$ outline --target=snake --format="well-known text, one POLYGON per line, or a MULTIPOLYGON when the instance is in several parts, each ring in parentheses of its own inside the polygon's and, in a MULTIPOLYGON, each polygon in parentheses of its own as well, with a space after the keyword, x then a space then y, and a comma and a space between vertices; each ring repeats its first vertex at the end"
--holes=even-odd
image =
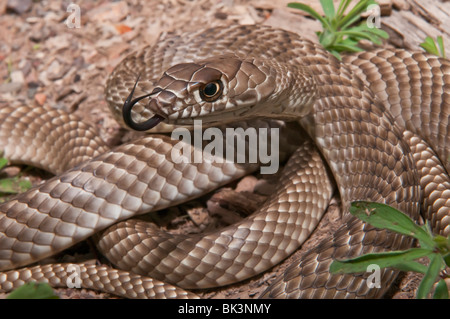
POLYGON ((231 25, 198 30, 194 32, 165 34, 155 44, 138 50, 125 58, 114 70, 106 81, 106 101, 118 122, 134 130, 170 132, 175 126, 192 127, 197 119, 209 127, 240 126, 261 128, 278 127, 292 141, 292 130, 302 133, 294 138, 295 142, 280 142, 280 154, 289 158, 275 190, 258 210, 238 223, 203 234, 172 234, 133 217, 185 202, 257 170, 261 163, 237 163, 229 159, 196 162, 174 161, 171 151, 180 143, 192 154, 203 154, 201 148, 156 132, 110 149, 100 138, 97 131, 74 115, 44 107, 5 107, 0 110, 0 147, 10 161, 38 166, 55 174, 52 178, 0 205, 0 291, 9 291, 28 281, 42 281, 66 288, 70 275, 67 264, 34 264, 94 235, 98 251, 114 265, 79 264, 81 286, 133 298, 195 298, 193 290, 233 284, 271 269, 300 247, 320 221, 335 191, 339 193, 342 207, 341 226, 336 232, 296 260, 259 296, 265 298, 381 298, 400 273, 394 268, 381 269, 381 288, 367 285, 369 273, 333 274, 328 270, 332 261, 370 253, 411 248, 414 243, 410 238, 365 224, 349 213, 350 202, 373 201, 387 204, 402 211, 418 223, 426 220, 435 233, 448 236, 450 231, 449 200, 449 163, 450 61, 427 53, 386 48, 346 55, 340 60, 315 43, 291 32, 262 25, 231 25))

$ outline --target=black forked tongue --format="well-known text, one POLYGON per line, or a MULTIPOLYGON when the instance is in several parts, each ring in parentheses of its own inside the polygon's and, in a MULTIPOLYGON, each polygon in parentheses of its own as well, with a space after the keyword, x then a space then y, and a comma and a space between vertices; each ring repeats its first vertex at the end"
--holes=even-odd
POLYGON ((145 121, 141 122, 136 122, 132 119, 131 115, 132 109, 136 103, 137 103, 141 100, 159 92, 161 90, 154 90, 152 93, 145 95, 132 99, 136 87, 140 77, 139 75, 130 94, 125 101, 123 107, 122 111, 123 119, 126 125, 128 125, 131 129, 139 131, 145 131, 150 129, 154 127, 164 119, 162 116, 156 115, 145 121))

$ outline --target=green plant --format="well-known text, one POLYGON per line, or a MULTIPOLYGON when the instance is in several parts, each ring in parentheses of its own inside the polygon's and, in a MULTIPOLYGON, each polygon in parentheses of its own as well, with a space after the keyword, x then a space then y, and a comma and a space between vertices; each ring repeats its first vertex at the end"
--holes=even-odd
MULTIPOLYGON (((22 179, 20 176, 14 176, 16 177, 12 177, 4 178, 0 179, 0 194, 15 194, 23 192, 29 189, 32 185, 30 181, 22 179)), ((0 170, 2 169, 8 164, 8 160, 5 158, 1 157, 0 160, 0 170)))
POLYGON ((421 47, 427 52, 443 58, 446 58, 444 44, 442 36, 437 36, 436 41, 432 38, 428 36, 427 35, 424 42, 420 44, 420 48, 421 47), (436 42, 437 41, 439 47, 439 51, 436 42))
MULTIPOLYGON (((370 265, 377 265, 381 268, 391 267, 404 271, 412 271, 425 274, 419 286, 416 297, 422 299, 427 297, 438 278, 445 277, 441 272, 446 266, 450 266, 450 237, 446 238, 440 235, 433 235, 428 224, 419 226, 405 214, 385 204, 365 202, 355 202, 351 204, 350 213, 363 221, 368 223, 377 228, 384 229, 412 237, 418 240, 420 247, 406 250, 367 254, 362 256, 346 260, 334 261, 330 267, 330 272, 335 273, 346 273, 365 272, 370 265), (414 260, 425 257, 429 259, 429 265, 426 266, 414 260)), ((433 298, 440 298, 449 299, 448 290, 445 280, 441 278, 437 285, 433 298)))
POLYGON ((16 289, 7 296, 7 299, 60 299, 54 292, 52 288, 46 283, 41 283, 31 282, 23 285, 16 289))
POLYGON ((289 3, 288 7, 300 9, 308 13, 322 23, 323 31, 316 32, 323 47, 329 51, 340 60, 341 58, 340 53, 345 51, 352 52, 364 51, 357 46, 360 40, 366 39, 378 45, 382 43, 381 38, 388 38, 388 34, 382 30, 363 22, 355 26, 355 23, 361 19, 361 14, 366 11, 369 6, 377 3, 373 0, 360 0, 347 14, 346 11, 353 0, 341 0, 336 12, 333 0, 320 0, 321 5, 326 17, 322 17, 319 13, 309 6, 301 3, 289 3))

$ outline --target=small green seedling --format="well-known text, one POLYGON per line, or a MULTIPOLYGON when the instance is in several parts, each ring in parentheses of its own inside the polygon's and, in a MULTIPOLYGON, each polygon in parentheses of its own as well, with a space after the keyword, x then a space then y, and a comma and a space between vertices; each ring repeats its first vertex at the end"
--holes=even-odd
POLYGON ((382 43, 382 38, 387 39, 388 35, 386 32, 366 22, 355 25, 361 18, 361 14, 367 11, 368 7, 377 4, 374 0, 361 0, 348 12, 346 12, 352 0, 341 0, 336 12, 333 0, 320 0, 321 5, 326 17, 322 17, 319 13, 309 6, 301 3, 289 3, 288 7, 299 9, 306 12, 322 23, 323 31, 316 32, 323 47, 339 59, 341 59, 340 52, 358 52, 364 50, 357 46, 360 40, 365 39, 370 41, 378 45, 382 43))
POLYGON ((427 52, 443 58, 446 58, 444 43, 442 36, 438 36, 435 41, 434 39, 428 36, 427 35, 424 42, 420 44, 420 48, 421 47, 427 52), (437 42, 438 45, 436 45, 436 41, 437 42))

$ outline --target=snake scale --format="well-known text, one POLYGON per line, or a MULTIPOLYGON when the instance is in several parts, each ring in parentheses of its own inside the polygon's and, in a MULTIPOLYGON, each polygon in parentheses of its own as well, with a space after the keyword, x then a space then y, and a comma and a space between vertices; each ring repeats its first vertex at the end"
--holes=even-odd
MULTIPOLYGON (((264 26, 228 26, 177 35, 171 34, 125 58, 108 78, 105 92, 107 101, 118 121, 141 125, 169 130, 172 125, 190 126, 196 118, 213 127, 242 120, 261 128, 276 125, 287 131, 289 125, 275 120, 299 122, 306 133, 297 141, 299 146, 287 163, 277 188, 262 207, 239 223, 211 233, 191 235, 168 234, 131 217, 178 204, 199 196, 257 169, 257 164, 237 164, 232 161, 193 163, 174 163, 169 155, 176 142, 165 135, 151 135, 137 139, 109 150, 94 129, 62 111, 27 107, 0 109, 0 146, 10 160, 35 165, 55 173, 55 177, 0 205, 0 271, 0 290, 8 291, 28 280, 50 281, 55 286, 65 286, 68 275, 65 265, 44 265, 18 269, 61 251, 103 230, 96 240, 98 248, 120 271, 104 266, 82 265, 82 286, 109 291, 127 297, 179 298, 196 296, 184 289, 208 288, 240 281, 267 270, 287 257, 301 245, 318 223, 334 191, 334 180, 342 200, 342 225, 335 234, 297 260, 261 296, 268 298, 374 298, 382 296, 399 273, 392 269, 381 270, 382 288, 370 288, 366 281, 368 274, 331 275, 327 269, 333 260, 379 251, 405 249, 413 244, 408 238, 365 225, 347 214, 350 201, 365 200, 386 203, 401 210, 419 222, 423 219, 429 220, 435 233, 449 236, 449 162, 450 62, 422 52, 384 49, 350 55, 339 61, 319 46, 293 33, 264 26), (122 106, 135 85, 134 96, 153 94, 122 113, 122 106)), ((191 153, 202 151, 188 145, 191 153)))

